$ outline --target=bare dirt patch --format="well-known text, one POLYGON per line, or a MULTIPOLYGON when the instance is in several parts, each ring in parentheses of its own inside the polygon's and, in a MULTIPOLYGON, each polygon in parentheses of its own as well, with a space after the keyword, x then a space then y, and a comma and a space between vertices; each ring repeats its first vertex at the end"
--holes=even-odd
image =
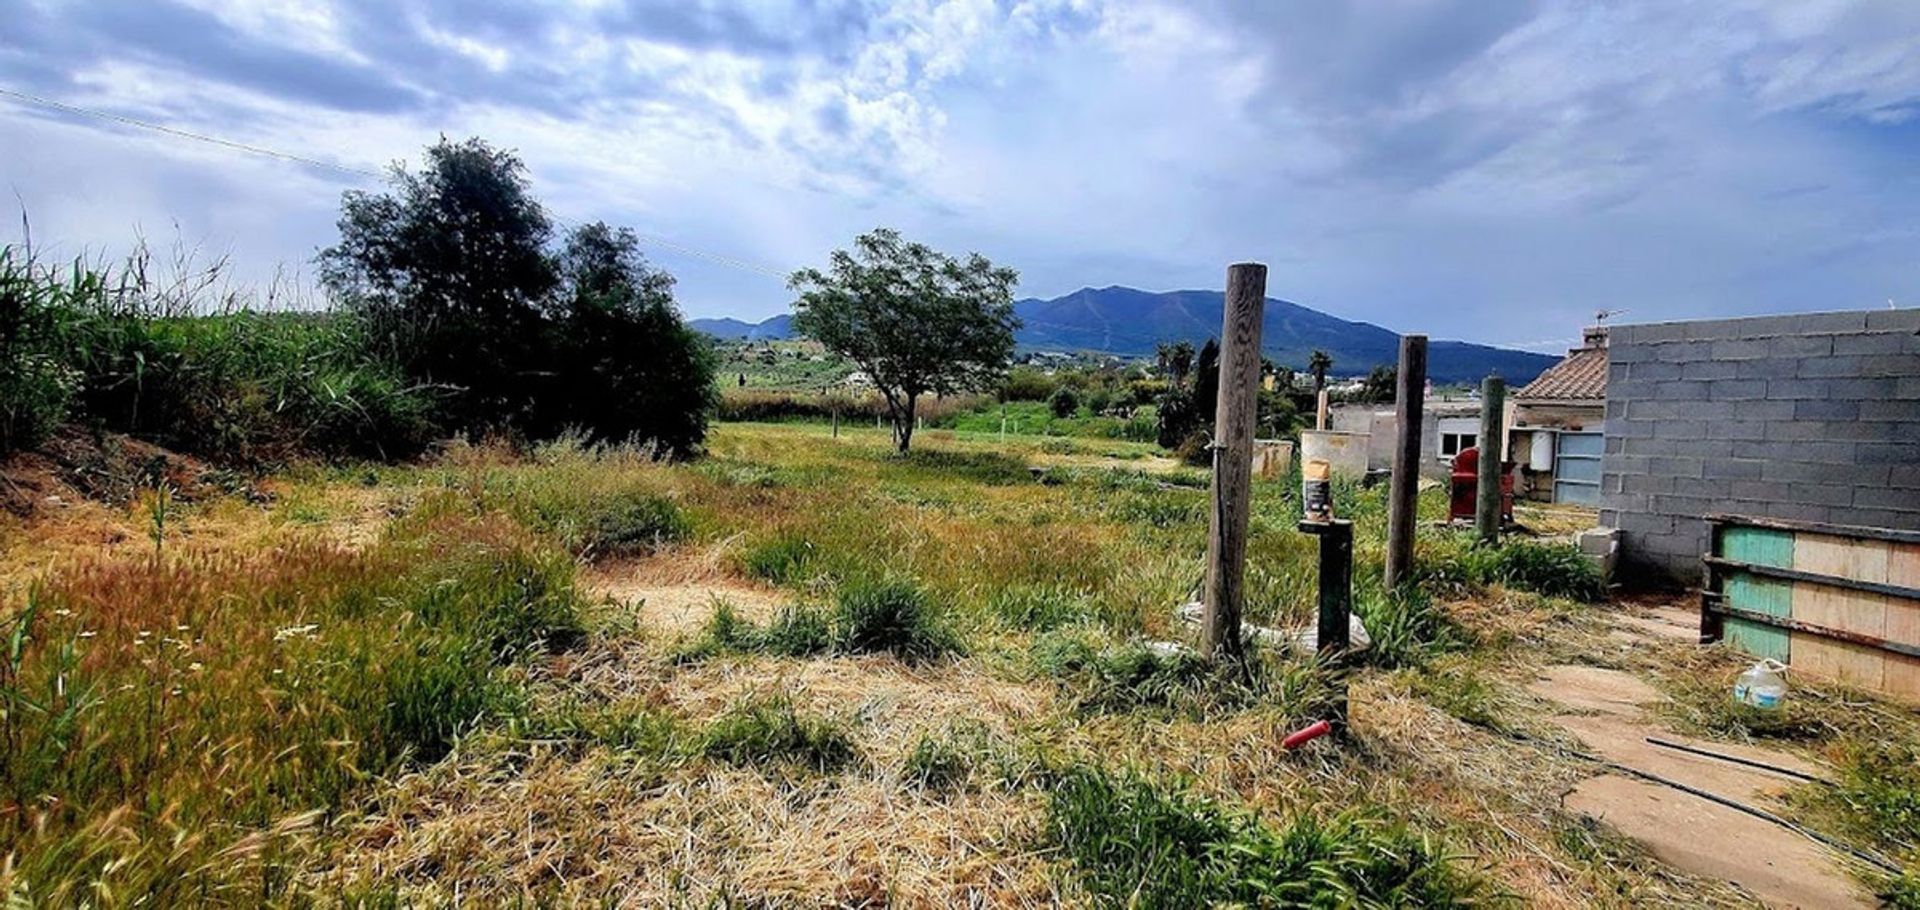
POLYGON ((712 548, 675 550, 642 559, 618 561, 586 567, 580 574, 580 582, 591 595, 612 600, 637 613, 640 622, 650 631, 672 637, 689 636, 708 620, 718 603, 729 603, 741 616, 763 623, 792 601, 792 596, 773 587, 733 577, 724 572, 724 544, 712 548))

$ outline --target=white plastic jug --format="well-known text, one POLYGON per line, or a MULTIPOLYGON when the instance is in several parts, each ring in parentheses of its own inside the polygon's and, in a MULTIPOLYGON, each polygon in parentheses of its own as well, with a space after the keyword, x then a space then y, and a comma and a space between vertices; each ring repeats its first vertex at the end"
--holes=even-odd
POLYGON ((1765 710, 1774 710, 1780 707, 1787 693, 1787 687, 1784 676, 1787 666, 1768 657, 1758 662, 1741 674, 1734 685, 1733 696, 1736 701, 1765 710))

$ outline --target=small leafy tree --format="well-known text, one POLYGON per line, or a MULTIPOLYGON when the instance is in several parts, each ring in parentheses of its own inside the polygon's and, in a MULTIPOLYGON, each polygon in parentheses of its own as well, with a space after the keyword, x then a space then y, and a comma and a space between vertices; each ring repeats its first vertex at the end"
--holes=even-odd
MULTIPOLYGON (((1218 371, 1219 345, 1210 338, 1201 349, 1191 371, 1191 384, 1172 383, 1160 400, 1158 408, 1159 424, 1157 439, 1163 447, 1193 452, 1202 451, 1217 408, 1219 382, 1218 371)), ((1182 341, 1188 351, 1192 346, 1182 341)))
POLYGON ((1314 391, 1316 395, 1325 388, 1327 375, 1334 363, 1330 355, 1323 350, 1316 349, 1311 352, 1308 365, 1308 369, 1314 380, 1314 391))
POLYGON ((1073 417, 1078 411, 1080 404, 1079 398, 1072 388, 1064 385, 1054 391, 1048 400, 1048 405, 1051 413, 1055 418, 1064 419, 1073 417))
POLYGON ((570 235, 558 259, 561 287, 551 315, 555 332, 552 393, 537 429, 550 433, 571 425, 602 441, 638 440, 655 445, 663 456, 684 457, 695 453, 704 439, 708 416, 717 404, 714 358, 708 345, 682 321, 672 299, 673 277, 646 264, 633 231, 598 222, 581 226, 570 235))
POLYGON ((894 230, 879 229, 856 238, 853 251, 835 250, 827 270, 805 269, 793 273, 788 284, 798 295, 794 328, 857 366, 872 382, 885 400, 897 450, 909 451, 918 399, 927 393, 946 394, 991 387, 1005 374, 1019 323, 1012 309, 1012 291, 1018 272, 998 266, 976 253, 960 261, 921 244, 906 241, 894 230))
POLYGON ((1396 399, 1397 367, 1390 365, 1375 365, 1363 382, 1355 400, 1364 403, 1385 403, 1392 402, 1396 399))

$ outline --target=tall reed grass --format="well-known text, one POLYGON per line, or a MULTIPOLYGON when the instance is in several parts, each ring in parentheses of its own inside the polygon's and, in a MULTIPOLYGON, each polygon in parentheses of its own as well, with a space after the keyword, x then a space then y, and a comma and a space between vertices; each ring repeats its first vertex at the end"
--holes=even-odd
POLYGON ((278 309, 296 304, 271 291, 264 301, 228 287, 224 262, 200 263, 188 251, 161 265, 143 245, 117 266, 80 261, 57 267, 38 262, 22 249, 0 246, 0 452, 35 444, 66 419, 152 439, 173 448, 237 463, 275 463, 300 455, 390 458, 415 454, 435 436, 430 391, 408 383, 396 369, 372 355, 359 322, 339 313, 278 309))

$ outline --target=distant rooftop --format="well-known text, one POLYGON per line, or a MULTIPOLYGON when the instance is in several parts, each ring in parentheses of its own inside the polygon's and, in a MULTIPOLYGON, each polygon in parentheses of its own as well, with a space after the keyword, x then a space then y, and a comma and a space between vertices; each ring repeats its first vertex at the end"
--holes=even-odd
POLYGON ((1513 395, 1517 400, 1599 402, 1605 400, 1608 368, 1605 328, 1588 328, 1585 333, 1584 346, 1571 350, 1563 360, 1548 369, 1513 395))

